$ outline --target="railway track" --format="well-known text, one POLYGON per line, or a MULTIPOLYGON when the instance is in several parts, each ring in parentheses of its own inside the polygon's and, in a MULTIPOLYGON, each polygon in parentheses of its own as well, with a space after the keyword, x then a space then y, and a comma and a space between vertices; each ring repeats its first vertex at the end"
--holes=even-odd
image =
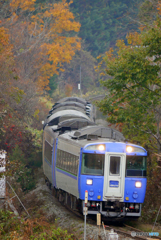
MULTIPOLYGON (((114 225, 109 225, 111 226, 106 225, 105 226, 103 222, 101 229, 103 225, 104 235, 108 236, 108 232, 113 229, 120 237, 119 239, 125 239, 125 237, 128 237, 130 239, 142 240, 149 239, 161 239, 161 237, 157 236, 158 237, 152 237, 138 236, 132 237, 131 233, 134 232, 143 232, 140 230, 123 223, 123 225, 121 228, 120 226, 118 227, 114 225)), ((54 196, 51 190, 51 193, 62 205, 76 216, 81 219, 82 219, 83 221, 84 217, 79 211, 75 210, 74 210, 69 206, 65 204, 61 201, 59 201, 59 199, 58 195, 54 196)), ((95 220, 91 218, 93 217, 88 218, 87 216, 87 222, 88 224, 96 226, 96 218, 95 220)), ((104 238, 99 238, 102 239, 104 238)))
POLYGON ((125 236, 130 237, 132 239, 154 239, 152 240, 157 239, 155 240, 161 239, 161 237, 157 236, 157 237, 138 236, 132 237, 131 233, 134 232, 143 232, 140 230, 125 224, 123 224, 123 227, 110 226, 104 225, 105 229, 111 230, 112 229, 117 233, 122 235, 125 236))
POLYGON ((114 232, 118 233, 116 234, 121 234, 121 236, 128 237, 132 238, 131 239, 135 239, 140 240, 144 239, 144 240, 148 238, 142 237, 138 236, 140 237, 135 237, 133 238, 131 235, 131 231, 126 231, 119 227, 111 226, 104 225, 103 227, 107 230, 108 228, 108 230, 112 230, 113 228, 114 232))
MULTIPOLYGON (((125 227, 132 231, 139 232, 143 232, 141 230, 137 229, 126 224, 124 224, 125 227)), ((158 237, 151 237, 151 239, 155 239, 153 238, 157 239, 161 239, 161 237, 157 236, 158 237)), ((146 237, 146 239, 147 239, 147 238, 146 237)))
POLYGON ((92 97, 92 96, 86 99, 89 101, 101 100, 107 95, 99 95, 92 97))
MULTIPOLYGON (((116 232, 119 236, 120 235, 121 239, 124 239, 124 237, 128 237, 132 239, 138 240, 157 239, 157 240, 161 239, 161 237, 157 236, 159 237, 150 237, 138 236, 132 237, 131 232, 142 232, 141 230, 137 229, 126 224, 123 224, 123 227, 117 227, 112 225, 110 226, 106 225, 105 226, 103 222, 102 223, 103 228, 105 231, 109 230, 107 231, 109 231, 113 229, 115 233, 116 232)), ((65 205, 64 204, 65 208, 66 208, 70 211, 75 215, 83 220, 84 218, 84 216, 80 213, 76 211, 71 209, 69 206, 65 205)), ((96 221, 91 218, 89 220, 87 217, 87 223, 89 224, 96 225, 96 221)), ((106 232, 106 234, 107 236, 108 234, 108 232, 106 232)))

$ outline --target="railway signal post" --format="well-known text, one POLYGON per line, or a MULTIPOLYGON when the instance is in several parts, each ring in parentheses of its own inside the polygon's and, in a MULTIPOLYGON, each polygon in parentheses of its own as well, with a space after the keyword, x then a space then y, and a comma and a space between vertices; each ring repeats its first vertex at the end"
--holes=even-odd
POLYGON ((88 213, 88 209, 87 205, 88 201, 88 192, 86 189, 85 194, 85 203, 84 201, 85 204, 83 209, 84 219, 84 240, 86 240, 86 217, 88 213))
POLYGON ((100 232, 101 218, 101 214, 99 213, 97 213, 97 224, 99 227, 99 234, 100 236, 100 232))

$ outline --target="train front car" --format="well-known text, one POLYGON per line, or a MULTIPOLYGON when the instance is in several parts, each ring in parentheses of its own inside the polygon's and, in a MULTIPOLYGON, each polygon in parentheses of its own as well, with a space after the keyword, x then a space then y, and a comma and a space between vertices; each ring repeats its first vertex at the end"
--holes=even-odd
POLYGON ((114 141, 104 141, 97 143, 93 143, 85 145, 81 150, 80 164, 79 187, 80 199, 84 200, 83 201, 82 208, 84 205, 84 201, 85 191, 88 190, 88 214, 96 214, 99 212, 108 218, 134 217, 133 218, 141 216, 141 205, 144 200, 146 189, 146 161, 147 153, 145 149, 139 146, 132 144, 121 142, 114 141))
POLYGON ((141 216, 141 205, 144 200, 146 189, 146 161, 147 153, 145 149, 137 145, 126 143, 123 135, 116 130, 106 127, 96 125, 94 121, 95 117, 95 108, 88 102, 79 98, 65 98, 56 103, 49 112, 44 124, 43 141, 43 169, 47 183, 52 189, 54 194, 62 202, 75 209, 77 208, 83 212, 85 193, 86 189, 88 192, 88 214, 95 214, 100 213, 108 218, 137 217, 141 216))

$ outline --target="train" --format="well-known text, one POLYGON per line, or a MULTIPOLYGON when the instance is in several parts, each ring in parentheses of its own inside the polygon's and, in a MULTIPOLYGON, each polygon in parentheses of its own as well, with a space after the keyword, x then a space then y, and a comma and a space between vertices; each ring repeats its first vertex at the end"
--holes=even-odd
POLYGON ((110 127, 101 126, 96 124, 96 111, 94 106, 90 102, 78 97, 66 97, 53 105, 47 117, 44 122, 43 129, 43 170, 45 177, 46 184, 51 188, 54 196, 58 198, 60 202, 67 205, 73 210, 83 212, 85 206, 88 208, 88 214, 95 215, 99 213, 108 219, 137 218, 141 216, 141 208, 145 197, 147 180, 146 176, 147 152, 144 148, 138 145, 127 142, 122 133, 110 127), (85 204, 85 192, 88 191, 88 202, 85 204))

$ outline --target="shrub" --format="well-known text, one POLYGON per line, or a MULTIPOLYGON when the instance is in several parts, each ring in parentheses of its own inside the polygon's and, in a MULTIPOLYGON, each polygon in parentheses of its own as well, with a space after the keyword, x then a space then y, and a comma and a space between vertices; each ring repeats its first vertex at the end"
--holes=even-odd
POLYGON ((20 185, 23 191, 27 191, 33 189, 35 186, 35 181, 33 172, 29 165, 28 165, 25 157, 22 151, 18 145, 16 145, 16 146, 13 150, 11 154, 9 154, 9 159, 10 161, 9 168, 8 168, 11 175, 11 171, 13 174, 13 176, 16 182, 20 183, 20 185), (14 165, 13 163, 14 161, 14 165))

